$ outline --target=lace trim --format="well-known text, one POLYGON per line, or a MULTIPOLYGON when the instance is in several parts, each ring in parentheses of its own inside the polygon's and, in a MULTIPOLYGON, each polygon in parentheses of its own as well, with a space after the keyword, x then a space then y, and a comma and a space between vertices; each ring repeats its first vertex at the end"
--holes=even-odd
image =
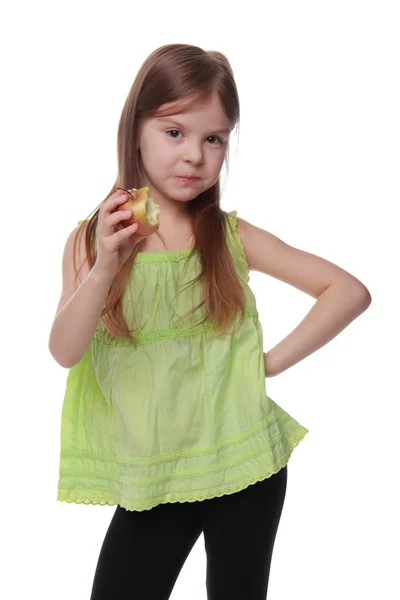
MULTIPOLYGON (((119 459, 102 461, 113 463, 118 466, 118 472, 112 472, 111 467, 104 465, 105 469, 102 473, 97 469, 69 467, 60 467, 60 478, 89 479, 102 479, 108 482, 122 483, 125 489, 143 487, 161 484, 172 479, 185 479, 213 475, 240 465, 251 460, 256 459, 267 452, 276 459, 282 438, 281 431, 278 431, 265 442, 258 445, 241 454, 213 464, 183 469, 173 468, 168 472, 147 476, 137 477, 133 483, 130 476, 123 472, 123 467, 142 466, 149 466, 163 462, 167 462, 175 458, 176 462, 181 457, 190 457, 210 454, 213 449, 215 454, 225 447, 233 446, 246 441, 262 430, 266 430, 271 417, 268 416, 247 430, 245 434, 240 433, 224 441, 208 447, 190 449, 185 452, 151 457, 138 457, 124 462, 119 459)), ((293 440, 306 435, 309 430, 298 424, 296 431, 292 431, 288 440, 289 448, 293 440)), ((83 459, 85 454, 78 452, 64 452, 61 453, 61 460, 69 460, 74 457, 83 459)), ((286 423, 292 421, 291 417, 286 413, 284 419, 281 423, 281 427, 285 427, 286 423)), ((99 456, 93 455, 92 460, 101 460, 99 456)), ((285 456, 285 451, 280 457, 285 456)))
MULTIPOLYGON (((265 479, 275 474, 283 468, 288 463, 293 451, 306 435, 307 431, 306 429, 294 440, 289 452, 281 456, 277 459, 278 465, 276 469, 267 471, 251 477, 240 483, 230 485, 217 492, 210 491, 201 493, 171 493, 163 494, 146 503, 123 502, 123 507, 129 510, 141 511, 150 509, 160 504, 190 502, 201 501, 235 493, 241 491, 249 486, 265 479)), ((95 493, 98 497, 89 498, 76 491, 59 490, 58 494, 57 501, 79 504, 109 506, 122 505, 120 501, 116 501, 107 499, 108 492, 104 492, 103 498, 95 493)))
POLYGON ((179 251, 170 251, 150 252, 146 251, 137 253, 134 260, 134 264, 143 264, 165 262, 178 262, 190 256, 191 252, 193 256, 197 256, 198 252, 196 248, 189 248, 179 251))
MULTIPOLYGON (((154 342, 184 338, 196 337, 210 332, 212 327, 212 323, 208 322, 191 326, 185 325, 168 329, 161 329, 144 332, 139 331, 134 334, 134 340, 125 337, 116 339, 111 337, 100 325, 95 331, 93 337, 93 341, 108 346, 139 346, 148 345, 154 342)), ((259 315, 258 310, 254 308, 245 311, 245 319, 252 318, 256 321, 259 315)), ((233 326, 239 323, 241 315, 239 314, 235 319, 233 326)))

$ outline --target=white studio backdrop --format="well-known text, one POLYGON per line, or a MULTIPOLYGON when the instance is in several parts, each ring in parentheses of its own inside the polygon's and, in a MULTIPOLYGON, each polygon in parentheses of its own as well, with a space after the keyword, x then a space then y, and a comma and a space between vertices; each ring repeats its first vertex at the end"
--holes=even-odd
MULTIPOLYGON (((1 120, 2 258, 3 371, 2 418, 2 571, 0 596, 9 600, 36 597, 46 600, 88 600, 100 548, 115 508, 56 503, 61 410, 67 372, 51 358, 46 344, 61 289, 61 258, 67 236, 79 220, 86 217, 106 195, 116 177, 116 132, 121 109, 138 68, 151 51, 164 43, 185 42, 224 52, 232 63, 241 99, 241 134, 233 140, 222 206, 297 247, 322 256, 354 274, 369 288, 373 299, 371 307, 327 346, 266 384, 268 395, 310 431, 289 460, 287 494, 273 554, 268 599, 273 600, 399 599, 398 567, 398 457, 398 268, 399 140, 399 15, 397 2, 333 1, 219 3, 207 1, 195 5, 175 0, 165 3, 44 1, 5 4, 1 10, 3 81, 1 120)), ((257 298, 266 352, 303 320, 314 299, 266 275, 251 272, 251 284, 257 298)), ((200 537, 185 563, 171 596, 172 600, 206 600, 204 536, 200 537)))

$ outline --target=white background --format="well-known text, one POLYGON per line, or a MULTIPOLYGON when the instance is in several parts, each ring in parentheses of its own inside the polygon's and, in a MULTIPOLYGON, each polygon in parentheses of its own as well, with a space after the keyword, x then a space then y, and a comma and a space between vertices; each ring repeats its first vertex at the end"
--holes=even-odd
MULTIPOLYGON (((2 91, 1 96, 1 300, 2 304, 1 485, 1 520, 2 572, 0 594, 3 599, 88 600, 100 548, 115 508, 56 503, 61 408, 67 372, 51 358, 46 344, 61 289, 61 258, 66 237, 78 220, 87 216, 107 194, 116 176, 116 131, 121 109, 139 66, 152 50, 165 43, 184 42, 224 52, 232 63, 240 95, 242 114, 239 142, 232 145, 230 174, 221 206, 273 233, 290 244, 329 259, 362 280, 374 298, 370 308, 324 348, 267 383, 267 394, 310 431, 289 460, 287 494, 274 550, 268 598, 274 600, 398 599, 399 527, 398 461, 399 350, 398 228, 400 135, 399 42, 400 21, 397 2, 345 1, 228 2, 84 2, 37 2, 4 3, 1 18, 2 91)), ((251 285, 256 293, 267 351, 298 325, 315 300, 267 275, 251 273, 251 285)), ((204 536, 200 537, 185 563, 171 596, 172 600, 206 600, 204 536)))

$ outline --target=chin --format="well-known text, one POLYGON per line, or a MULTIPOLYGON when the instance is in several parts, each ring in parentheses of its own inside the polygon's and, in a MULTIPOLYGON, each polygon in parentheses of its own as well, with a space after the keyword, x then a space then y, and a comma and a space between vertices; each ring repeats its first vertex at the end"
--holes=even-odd
POLYGON ((179 202, 189 202, 193 200, 200 194, 205 190, 201 189, 195 189, 181 189, 179 190, 175 189, 171 189, 165 191, 165 196, 170 199, 179 202))
POLYGON ((178 194, 174 194, 170 196, 169 196, 172 201, 183 203, 188 203, 196 199, 199 194, 193 195, 193 194, 189 196, 187 194, 186 196, 178 194))

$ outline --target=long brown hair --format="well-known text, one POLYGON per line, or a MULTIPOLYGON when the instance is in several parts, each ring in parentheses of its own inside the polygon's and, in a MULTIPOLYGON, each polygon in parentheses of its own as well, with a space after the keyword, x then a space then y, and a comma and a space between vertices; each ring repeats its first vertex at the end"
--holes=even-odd
MULTIPOLYGON (((161 47, 151 53, 139 70, 125 102, 119 122, 117 139, 118 171, 116 180, 103 202, 119 188, 128 189, 140 187, 144 184, 137 144, 139 127, 142 119, 150 116, 172 114, 188 99, 207 97, 215 91, 233 128, 239 124, 239 98, 231 67, 226 57, 217 51, 206 51, 198 47, 184 44, 170 44, 161 47), (175 103, 169 113, 159 110, 162 105, 175 103)), ((203 302, 189 311, 188 316, 205 305, 205 316, 201 322, 213 321, 212 331, 226 332, 240 310, 242 323, 245 315, 245 299, 243 289, 235 269, 226 241, 227 218, 220 206, 220 181, 218 180, 213 186, 188 203, 194 242, 193 252, 199 252, 201 272, 191 283, 202 281, 204 294, 203 302)), ((144 240, 136 245, 132 253, 113 280, 101 317, 105 329, 114 339, 121 336, 133 339, 134 330, 128 328, 121 308, 121 294, 133 265, 134 258, 141 248, 144 240)), ((85 232, 86 259, 91 269, 96 259, 95 240, 99 210, 101 203, 81 225, 74 243, 74 262, 75 274, 78 279, 76 263, 78 239, 85 232)))

